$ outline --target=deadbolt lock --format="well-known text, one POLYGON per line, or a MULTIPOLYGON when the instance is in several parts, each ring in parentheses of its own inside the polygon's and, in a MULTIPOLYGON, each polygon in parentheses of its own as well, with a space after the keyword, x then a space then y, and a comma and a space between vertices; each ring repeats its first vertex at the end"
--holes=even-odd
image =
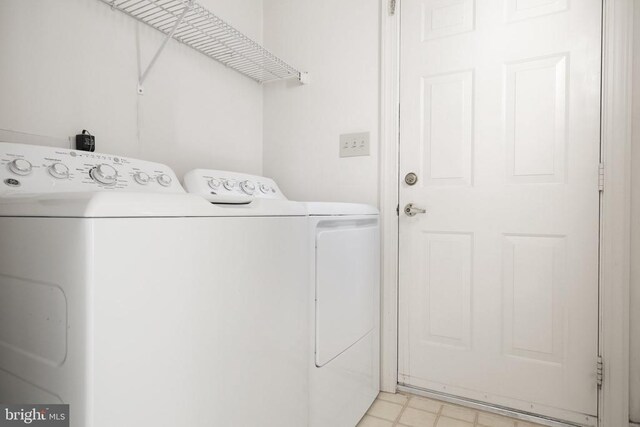
POLYGON ((417 175, 414 173, 413 172, 409 172, 405 177, 405 183, 411 186, 412 186, 417 183, 418 179, 417 175))

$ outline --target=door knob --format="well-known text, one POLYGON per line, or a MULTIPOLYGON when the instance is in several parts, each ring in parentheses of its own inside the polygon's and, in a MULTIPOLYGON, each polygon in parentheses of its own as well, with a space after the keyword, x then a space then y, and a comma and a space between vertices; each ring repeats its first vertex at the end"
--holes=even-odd
POLYGON ((409 172, 405 177, 405 183, 411 186, 412 186, 417 183, 418 179, 417 175, 413 172, 409 172))
POLYGON ((404 211, 406 215, 412 217, 420 213, 426 213, 425 209, 415 207, 412 203, 410 203, 405 206, 404 211))

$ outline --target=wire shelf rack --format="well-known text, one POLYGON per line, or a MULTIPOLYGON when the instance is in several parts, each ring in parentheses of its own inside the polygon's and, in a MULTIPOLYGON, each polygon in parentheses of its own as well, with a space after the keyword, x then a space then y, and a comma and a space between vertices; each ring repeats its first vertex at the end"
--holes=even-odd
POLYGON ((302 73, 276 56, 208 10, 192 0, 100 0, 114 8, 164 33, 167 38, 141 77, 141 83, 168 40, 173 38, 236 71, 260 83, 291 78, 297 78, 303 81, 306 73, 302 73))

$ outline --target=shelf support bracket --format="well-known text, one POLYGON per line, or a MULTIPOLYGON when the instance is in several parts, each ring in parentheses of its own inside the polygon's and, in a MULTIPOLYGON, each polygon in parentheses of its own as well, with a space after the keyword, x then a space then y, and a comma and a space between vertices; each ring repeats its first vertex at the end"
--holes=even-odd
POLYGON ((308 72, 300 72, 298 76, 298 81, 299 79, 300 84, 305 85, 310 83, 310 76, 308 72))
POLYGON ((189 0, 188 4, 184 8, 174 24, 171 30, 166 34, 164 39, 160 46, 152 58, 145 70, 140 76, 138 82, 138 86, 137 91, 139 95, 143 95, 144 91, 143 84, 149 73, 152 68, 164 49, 169 40, 170 40, 188 12, 192 9, 194 4, 194 0, 189 0))

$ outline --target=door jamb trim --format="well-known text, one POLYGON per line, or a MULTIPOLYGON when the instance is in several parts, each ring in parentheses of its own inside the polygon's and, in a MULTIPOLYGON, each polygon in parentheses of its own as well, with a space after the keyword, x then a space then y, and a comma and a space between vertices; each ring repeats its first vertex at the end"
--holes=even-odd
POLYGON ((604 0, 603 12, 601 144, 601 156, 606 168, 606 186, 601 198, 600 277, 600 329, 599 340, 600 354, 605 361, 603 384, 599 394, 598 416, 600 426, 620 426, 629 424, 629 293, 630 281, 631 155, 631 116, 633 16, 633 0, 604 0))
MULTIPOLYGON (((599 350, 605 361, 603 385, 598 398, 599 425, 609 427, 629 424, 629 278, 630 256, 631 122, 633 12, 633 0, 603 0, 603 40, 601 136, 602 161, 606 164, 607 189, 602 193, 601 205, 600 276, 600 329, 599 350)), ((396 212, 399 200, 399 123, 400 11, 402 2, 398 0, 395 14, 389 15, 388 0, 380 0, 381 28, 380 185, 379 202, 381 209, 382 262, 381 335, 381 390, 394 393, 397 387, 398 367, 398 219, 396 212)))
POLYGON ((395 393, 398 379, 398 229, 399 177, 398 173, 399 137, 399 32, 401 2, 397 0, 394 14, 389 13, 388 0, 380 0, 381 27, 380 102, 380 152, 379 199, 382 246, 381 251, 381 351, 381 382, 380 387, 382 391, 395 393))

